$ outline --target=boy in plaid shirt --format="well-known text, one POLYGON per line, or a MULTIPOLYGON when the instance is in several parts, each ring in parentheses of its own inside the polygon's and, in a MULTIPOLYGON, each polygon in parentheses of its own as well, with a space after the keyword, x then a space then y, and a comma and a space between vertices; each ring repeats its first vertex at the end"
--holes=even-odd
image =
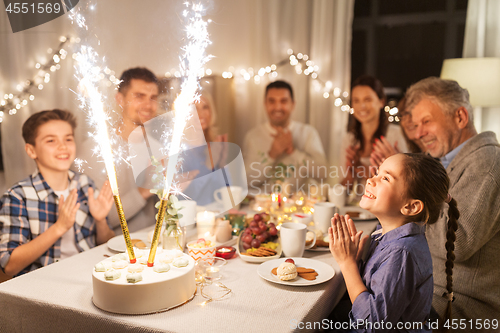
POLYGON ((94 196, 93 182, 85 175, 72 172, 69 169, 75 157, 76 149, 74 138, 75 118, 71 113, 55 109, 34 114, 25 122, 22 129, 26 152, 37 163, 37 169, 32 175, 16 184, 5 193, 0 202, 0 267, 8 276, 17 276, 47 265, 103 243, 115 235, 107 224, 106 217, 113 203, 112 193, 109 184, 104 184, 98 196, 94 196))

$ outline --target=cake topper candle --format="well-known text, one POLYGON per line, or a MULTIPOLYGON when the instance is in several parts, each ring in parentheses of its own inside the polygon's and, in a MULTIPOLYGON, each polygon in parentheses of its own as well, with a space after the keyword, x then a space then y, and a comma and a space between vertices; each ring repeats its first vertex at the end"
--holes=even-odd
POLYGON ((198 77, 200 72, 203 72, 203 66, 210 57, 205 56, 205 50, 209 43, 207 28, 207 22, 203 21, 202 16, 205 8, 200 4, 192 4, 185 2, 186 7, 191 7, 192 13, 188 10, 184 10, 182 14, 189 22, 186 28, 188 43, 183 49, 185 52, 182 59, 181 68, 184 79, 181 85, 181 91, 174 102, 174 126, 172 135, 172 139, 169 146, 167 169, 164 179, 163 190, 163 194, 153 237, 152 244, 148 260, 148 266, 153 266, 160 233, 161 226, 163 222, 163 217, 174 176, 177 171, 178 156, 181 151, 181 143, 185 127, 190 115, 190 110, 197 97, 197 91, 199 87, 198 77))
POLYGON ((164 214, 166 209, 168 200, 163 198, 162 197, 161 202, 158 211, 157 219, 154 231, 151 247, 148 259, 147 266, 151 268, 154 264, 154 260, 158 244, 159 237, 160 235, 161 227, 163 223, 164 214))
POLYGON ((99 71, 96 71, 93 65, 97 53, 89 47, 82 46, 81 52, 77 56, 77 67, 79 74, 83 76, 79 84, 80 92, 81 90, 80 98, 83 104, 88 107, 88 116, 92 124, 95 128, 94 139, 98 145, 100 154, 104 161, 107 174, 114 198, 127 248, 129 258, 131 263, 135 263, 136 260, 131 241, 119 194, 113 155, 109 138, 107 124, 108 118, 104 110, 101 93, 97 89, 95 84, 98 79, 99 71))

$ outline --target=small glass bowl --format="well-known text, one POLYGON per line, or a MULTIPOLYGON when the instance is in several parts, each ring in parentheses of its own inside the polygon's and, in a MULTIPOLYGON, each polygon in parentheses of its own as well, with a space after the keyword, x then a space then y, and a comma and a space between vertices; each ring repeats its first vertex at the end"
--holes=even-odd
POLYGON ((205 260, 200 260, 196 261, 195 272, 197 280, 201 280, 203 278, 209 282, 218 280, 222 278, 222 273, 221 275, 222 268, 226 263, 226 259, 215 257, 212 265, 208 264, 205 260))

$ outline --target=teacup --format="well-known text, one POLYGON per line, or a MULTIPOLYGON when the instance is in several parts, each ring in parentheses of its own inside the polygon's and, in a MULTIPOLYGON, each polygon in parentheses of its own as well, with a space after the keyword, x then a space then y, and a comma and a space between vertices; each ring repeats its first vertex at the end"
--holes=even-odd
POLYGON ((298 222, 307 225, 312 221, 312 216, 311 214, 299 213, 294 213, 291 218, 293 222, 298 222))
POLYGON ((302 257, 305 249, 312 248, 315 244, 316 240, 316 236, 314 232, 308 229, 306 225, 301 223, 288 222, 281 225, 280 230, 281 247, 285 257, 302 257), (312 232, 314 236, 312 243, 306 247, 306 235, 308 232, 312 232))
POLYGON ((334 215, 334 214, 339 212, 338 207, 334 203, 328 202, 319 202, 314 205, 314 223, 317 229, 321 230, 324 233, 326 233, 331 224, 331 219, 334 215))
POLYGON ((223 205, 223 211, 229 210, 233 208, 239 209, 242 199, 241 197, 243 189, 238 186, 224 186, 214 191, 214 197, 215 201, 223 205))
POLYGON ((344 186, 340 184, 336 184, 328 190, 328 196, 329 202, 330 202, 334 204, 339 208, 343 208, 346 204, 347 198, 347 187, 344 186))
POLYGON ((179 200, 179 204, 182 208, 179 213, 183 215, 182 216, 179 220, 179 225, 182 227, 187 227, 194 228, 196 221, 195 222, 196 213, 196 209, 197 205, 196 201, 190 200, 179 200))

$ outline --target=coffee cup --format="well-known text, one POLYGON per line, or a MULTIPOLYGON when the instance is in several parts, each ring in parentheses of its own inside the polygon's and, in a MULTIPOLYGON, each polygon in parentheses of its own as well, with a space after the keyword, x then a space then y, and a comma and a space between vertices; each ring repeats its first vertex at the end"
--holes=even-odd
POLYGON ((223 211, 229 210, 233 208, 239 209, 241 201, 242 188, 238 186, 224 186, 214 191, 214 197, 215 201, 223 205, 223 211))
POLYGON ((331 219, 334 215, 334 214, 339 212, 338 207, 334 203, 328 202, 319 202, 314 205, 314 218, 313 218, 316 228, 320 230, 324 233, 326 233, 331 224, 331 219))
POLYGON ((289 257, 302 257, 305 249, 312 248, 315 244, 316 240, 316 236, 314 232, 308 229, 306 225, 301 223, 287 222, 289 223, 283 223, 280 228, 280 234, 281 246, 284 256, 289 257), (308 232, 312 232, 314 236, 312 243, 306 247, 306 235, 308 232))
POLYGON ((299 213, 294 213, 293 215, 292 213, 291 220, 294 222, 298 222, 307 225, 312 221, 312 216, 311 214, 299 213))
POLYGON ((196 222, 195 217, 196 219, 196 209, 197 205, 196 201, 190 200, 179 200, 179 206, 183 208, 178 212, 183 216, 179 219, 179 225, 182 227, 194 228, 196 222))
POLYGON ((347 198, 347 187, 344 186, 340 184, 336 184, 328 190, 328 194, 329 202, 330 202, 334 204, 339 208, 343 208, 346 204, 347 198))

